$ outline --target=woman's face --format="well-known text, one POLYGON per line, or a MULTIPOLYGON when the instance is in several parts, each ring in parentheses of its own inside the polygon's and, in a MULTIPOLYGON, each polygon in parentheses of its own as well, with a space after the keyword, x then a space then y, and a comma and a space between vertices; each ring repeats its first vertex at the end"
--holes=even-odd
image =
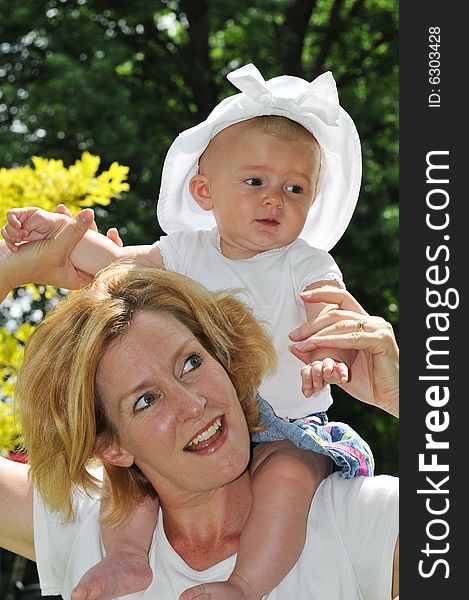
POLYGON ((168 312, 139 312, 132 321, 129 331, 109 347, 100 362, 97 375, 98 390, 103 401, 105 411, 117 430, 119 442, 114 457, 124 467, 135 462, 161 495, 166 492, 183 496, 213 490, 235 479, 245 470, 249 459, 249 434, 244 414, 234 388, 223 367, 201 345, 187 327, 168 312))

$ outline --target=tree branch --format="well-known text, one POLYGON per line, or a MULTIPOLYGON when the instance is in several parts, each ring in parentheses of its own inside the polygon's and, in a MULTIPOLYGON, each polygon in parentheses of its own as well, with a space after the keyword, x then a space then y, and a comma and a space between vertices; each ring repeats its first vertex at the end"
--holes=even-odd
POLYGON ((196 106, 201 117, 205 118, 217 102, 219 89, 216 84, 209 52, 209 3, 205 0, 181 0, 180 4, 181 12, 184 12, 189 23, 189 29, 188 33, 189 39, 188 44, 180 47, 180 55, 186 58, 182 70, 186 81, 191 88, 196 106))
POLYGON ((322 45, 319 54, 317 55, 313 69, 313 77, 324 71, 324 64, 330 52, 332 46, 337 39, 344 28, 344 22, 340 23, 339 14, 343 4, 343 0, 335 0, 330 12, 329 21, 322 45))
POLYGON ((293 0, 287 8, 285 12, 285 20, 283 24, 276 28, 275 38, 283 50, 284 56, 280 57, 283 73, 303 77, 304 73, 302 62, 302 54, 305 38, 308 31, 310 20, 318 0, 293 0))

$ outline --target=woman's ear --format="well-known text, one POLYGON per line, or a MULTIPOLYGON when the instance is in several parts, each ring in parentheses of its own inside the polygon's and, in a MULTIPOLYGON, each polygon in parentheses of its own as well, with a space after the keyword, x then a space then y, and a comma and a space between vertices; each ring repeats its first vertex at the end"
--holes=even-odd
POLYGON ((99 458, 103 463, 107 463, 115 466, 126 467, 130 467, 134 462, 134 456, 129 452, 122 448, 116 442, 112 442, 107 444, 97 444, 95 450, 95 456, 99 458))
POLYGON ((208 180, 206 176, 201 174, 197 174, 191 178, 189 185, 189 189, 192 196, 197 203, 203 210, 207 211, 212 210, 213 204, 211 196, 210 185, 208 180))

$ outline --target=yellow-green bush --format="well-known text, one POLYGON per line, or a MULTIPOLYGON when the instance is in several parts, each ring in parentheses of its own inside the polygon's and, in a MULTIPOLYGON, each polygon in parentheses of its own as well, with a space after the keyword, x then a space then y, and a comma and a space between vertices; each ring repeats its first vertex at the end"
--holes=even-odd
POLYGON ((65 203, 73 213, 84 207, 91 207, 95 205, 105 206, 109 204, 112 198, 118 197, 120 193, 129 189, 129 185, 126 181, 129 168, 113 162, 108 170, 96 175, 100 162, 100 157, 84 152, 79 160, 69 167, 65 167, 62 160, 46 159, 38 157, 31 158, 33 166, 25 166, 14 168, 0 168, 0 224, 5 222, 7 210, 14 207, 37 206, 47 210, 54 211, 57 203, 65 203))
POLYGON ((18 420, 13 411, 12 406, 8 403, 0 401, 0 455, 6 456, 22 441, 21 438, 20 426, 18 420))

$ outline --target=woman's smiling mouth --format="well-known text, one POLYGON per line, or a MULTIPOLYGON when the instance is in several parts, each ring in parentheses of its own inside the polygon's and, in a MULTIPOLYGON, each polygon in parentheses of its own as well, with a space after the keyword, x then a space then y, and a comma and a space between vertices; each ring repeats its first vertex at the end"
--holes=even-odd
POLYGON ((202 431, 195 436, 184 448, 185 451, 198 452, 204 450, 208 453, 215 451, 224 442, 226 435, 223 417, 217 417, 202 431))

